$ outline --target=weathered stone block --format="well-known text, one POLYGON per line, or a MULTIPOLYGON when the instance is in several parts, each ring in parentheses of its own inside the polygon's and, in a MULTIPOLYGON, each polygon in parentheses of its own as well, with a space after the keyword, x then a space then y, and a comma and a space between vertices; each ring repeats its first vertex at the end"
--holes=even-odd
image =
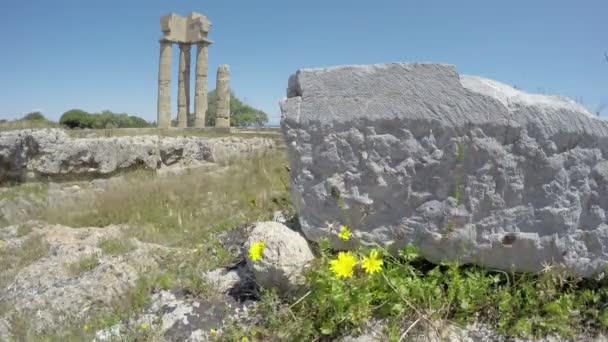
POLYGON ((419 247, 423 255, 431 261, 454 260, 496 268, 538 271, 548 264, 559 263, 577 275, 588 276, 604 269, 608 261, 608 226, 605 212, 608 207, 608 162, 605 156, 608 151, 608 123, 598 119, 573 101, 562 97, 528 94, 498 82, 478 77, 460 76, 453 66, 423 63, 395 63, 363 66, 346 66, 323 69, 301 69, 289 79, 288 96, 281 104, 282 120, 292 172, 291 181, 292 196, 299 211, 302 228, 308 239, 316 240, 322 236, 332 236, 338 247, 350 248, 356 243, 344 244, 335 238, 336 231, 327 224, 338 222, 352 226, 356 242, 381 244, 395 250, 411 242, 419 247))

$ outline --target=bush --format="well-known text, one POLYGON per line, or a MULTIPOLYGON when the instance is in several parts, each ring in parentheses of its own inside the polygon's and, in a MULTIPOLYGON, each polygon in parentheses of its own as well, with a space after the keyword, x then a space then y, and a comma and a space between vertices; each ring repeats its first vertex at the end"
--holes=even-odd
MULTIPOLYGON (((263 111, 252 107, 244 103, 238 99, 233 91, 231 90, 230 108, 231 114, 231 126, 241 127, 262 126, 268 122, 268 115, 263 111)), ((206 126, 215 126, 216 110, 216 105, 217 95, 215 90, 208 93, 208 108, 206 116, 206 126)))
POLYGON ((32 112, 27 114, 21 118, 21 120, 26 121, 47 121, 47 120, 41 112, 37 111, 36 112, 32 112))
POLYGON ((78 109, 73 109, 64 113, 60 118, 59 123, 73 129, 74 128, 93 128, 93 120, 91 116, 88 112, 78 109))
POLYGON ((93 128, 97 129, 116 128, 142 128, 152 126, 148 122, 143 119, 136 116, 132 116, 125 113, 114 113, 108 110, 105 110, 100 113, 95 114, 91 114, 79 109, 73 109, 63 114, 60 120, 60 123, 70 128, 93 128))

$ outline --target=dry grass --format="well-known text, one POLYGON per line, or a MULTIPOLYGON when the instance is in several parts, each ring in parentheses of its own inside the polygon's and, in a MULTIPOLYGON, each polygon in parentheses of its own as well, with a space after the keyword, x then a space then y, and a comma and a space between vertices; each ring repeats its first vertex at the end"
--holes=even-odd
POLYGON ((290 209, 288 193, 288 174, 285 168, 286 162, 282 151, 273 151, 245 160, 241 160, 218 171, 206 173, 194 173, 177 177, 157 177, 148 172, 135 172, 126 178, 126 183, 99 194, 93 204, 76 207, 66 207, 46 211, 40 216, 44 221, 76 227, 94 226, 101 227, 113 224, 128 224, 131 228, 128 232, 128 237, 135 237, 141 240, 176 247, 195 247, 208 242, 211 233, 226 230, 240 225, 270 218, 274 210, 290 209), (64 215, 68 211, 72 215, 64 215))
POLYGON ((10 121, 0 122, 0 131, 6 131, 24 129, 34 129, 49 128, 62 127, 57 123, 45 120, 16 120, 10 121))

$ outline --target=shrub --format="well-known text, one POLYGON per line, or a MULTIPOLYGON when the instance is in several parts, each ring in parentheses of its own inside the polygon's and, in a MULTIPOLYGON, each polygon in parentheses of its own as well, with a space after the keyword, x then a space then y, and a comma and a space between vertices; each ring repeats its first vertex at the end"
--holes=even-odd
POLYGON ((25 115, 21 118, 21 120, 28 121, 47 121, 47 120, 41 112, 37 111, 36 112, 32 112, 25 115))
MULTIPOLYGON (((244 103, 238 99, 233 91, 231 90, 230 106, 231 116, 231 126, 241 127, 262 126, 268 122, 268 115, 261 110, 252 107, 244 103)), ((216 105, 217 95, 215 90, 208 93, 208 108, 206 116, 206 126, 215 126, 216 110, 216 105)))
POLYGON ((78 109, 73 109, 64 113, 60 118, 59 123, 66 126, 70 128, 93 128, 93 119, 89 113, 85 111, 78 109))
POLYGON ((108 110, 105 110, 100 113, 91 114, 79 109, 73 109, 63 114, 60 120, 60 123, 70 128, 93 128, 97 129, 116 128, 139 128, 150 127, 150 123, 143 119, 136 116, 132 116, 125 113, 114 113, 108 110))

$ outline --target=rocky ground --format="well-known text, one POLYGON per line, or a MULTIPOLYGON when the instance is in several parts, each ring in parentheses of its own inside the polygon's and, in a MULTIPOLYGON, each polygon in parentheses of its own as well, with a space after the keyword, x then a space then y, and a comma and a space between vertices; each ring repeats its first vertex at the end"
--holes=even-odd
POLYGON ((245 317, 257 293, 252 271, 247 268, 242 250, 247 238, 247 224, 258 218, 272 218, 272 213, 286 205, 285 162, 274 140, 256 137, 182 138, 128 137, 71 139, 61 130, 27 131, 2 133, 0 151, 4 180, 30 180, 25 183, 10 183, 0 189, 0 341, 42 341, 59 339, 107 341, 128 340, 207 341, 232 317, 245 317), (244 227, 229 234, 222 233, 239 226, 244 227), (115 216, 122 206, 125 215, 115 216))

